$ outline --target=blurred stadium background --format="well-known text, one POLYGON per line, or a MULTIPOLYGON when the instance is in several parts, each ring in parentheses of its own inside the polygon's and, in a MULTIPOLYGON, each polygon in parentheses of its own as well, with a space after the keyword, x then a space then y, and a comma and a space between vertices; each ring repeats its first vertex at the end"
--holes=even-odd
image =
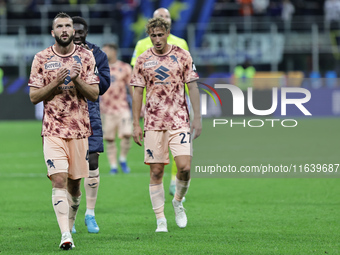
MULTIPOLYGON (((35 121, 35 107, 29 100, 27 83, 33 56, 54 42, 50 34, 52 18, 60 11, 84 17, 90 23, 88 40, 100 46, 108 42, 119 43, 121 60, 129 63, 137 40, 145 37, 144 25, 158 7, 168 7, 172 16, 172 33, 186 39, 202 82, 212 86, 217 83, 235 83, 243 89, 250 86, 254 87, 254 108, 269 109, 272 102, 272 88, 290 86, 307 88, 313 97, 305 106, 313 114, 312 118, 299 118, 303 114, 296 108, 287 110, 287 118, 295 117, 299 123, 296 128, 272 127, 255 128, 221 125, 214 128, 209 118, 203 120, 203 132, 200 138, 195 140, 193 166, 219 165, 270 165, 339 164, 339 140, 336 135, 340 127, 338 119, 340 112, 340 63, 340 0, 291 0, 294 10, 287 8, 287 1, 251 0, 125 0, 0 0, 0 68, 4 71, 0 88, 0 174, 1 182, 0 254, 58 254, 59 232, 51 205, 50 181, 46 177, 40 134, 42 121, 35 121), (256 70, 254 77, 246 82, 234 78, 234 69, 246 61, 250 60, 256 70)), ((195 174, 185 204, 190 224, 187 229, 178 229, 174 221, 170 195, 166 192, 166 214, 170 233, 163 235, 154 234, 155 221, 147 188, 149 181, 148 167, 144 165, 142 149, 134 144, 129 155, 130 175, 109 176, 110 167, 105 152, 100 157, 101 181, 96 210, 97 220, 101 230, 100 235, 88 235, 84 225, 85 201, 84 197, 77 216, 76 252, 80 254, 339 254, 339 184, 336 178, 313 178, 308 174, 300 178, 250 178, 230 178, 226 175, 209 178, 205 175, 195 174)), ((221 107, 208 96, 207 117, 232 117, 232 99, 227 90, 217 90, 223 103, 221 107)), ((170 170, 168 165, 164 179, 166 191, 170 180, 170 170)), ((267 118, 281 118, 281 113, 277 111, 267 118)), ((252 116, 245 108, 246 120, 252 116)), ((205 91, 200 89, 203 98, 205 91)))
MULTIPOLYGON (((201 77, 214 78, 221 78, 224 82, 233 83, 233 73, 236 66, 249 59, 256 70, 251 86, 260 91, 259 97, 272 98, 265 91, 273 87, 292 86, 302 86, 311 90, 315 102, 326 99, 327 103, 316 115, 327 116, 336 116, 340 114, 340 93, 337 88, 339 84, 338 78, 340 70, 339 58, 340 28, 340 4, 338 0, 293 0, 289 1, 275 0, 162 0, 158 1, 150 0, 4 0, 0 0, 0 66, 3 71, 3 83, 0 96, 0 120, 19 119, 35 119, 34 106, 29 102, 27 82, 30 71, 30 67, 34 54, 52 44, 53 40, 50 34, 52 18, 60 11, 66 12, 72 16, 79 15, 85 18, 89 24, 89 33, 88 40, 100 46, 108 42, 117 42, 120 47, 120 58, 129 64, 136 41, 145 37, 144 25, 158 7, 165 7, 169 9, 173 20, 172 33, 187 40, 194 62, 201 77)), ((228 104, 224 104, 224 108, 218 112, 224 113, 228 104)))

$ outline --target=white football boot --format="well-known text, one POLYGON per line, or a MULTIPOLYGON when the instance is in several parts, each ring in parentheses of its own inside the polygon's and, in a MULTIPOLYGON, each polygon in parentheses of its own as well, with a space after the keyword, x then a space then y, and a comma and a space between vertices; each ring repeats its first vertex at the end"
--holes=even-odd
POLYGON ((187 225, 187 218, 184 207, 183 208, 182 202, 177 201, 175 198, 172 201, 173 206, 175 213, 175 218, 177 225, 181 228, 185 228, 187 225))
POLYGON ((155 232, 168 232, 167 226, 167 222, 165 218, 164 218, 157 220, 157 228, 155 232))
POLYGON ((64 232, 62 235, 61 239, 61 243, 60 243, 59 247, 64 250, 69 250, 75 247, 74 244, 72 237, 70 232, 64 232))

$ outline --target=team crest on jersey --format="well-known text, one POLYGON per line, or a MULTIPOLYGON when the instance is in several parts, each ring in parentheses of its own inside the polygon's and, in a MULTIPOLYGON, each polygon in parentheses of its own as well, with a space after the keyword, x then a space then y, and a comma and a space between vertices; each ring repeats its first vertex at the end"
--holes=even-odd
POLYGON ((74 61, 75 61, 80 64, 82 65, 81 58, 78 56, 73 56, 74 61))
POLYGON ((45 64, 45 69, 48 70, 52 70, 59 69, 61 67, 61 63, 57 61, 51 61, 53 62, 49 62, 45 64))
POLYGON ((158 61, 149 61, 144 63, 144 68, 150 68, 158 65, 158 61))
POLYGON ((176 56, 172 55, 169 57, 173 60, 171 61, 178 63, 177 58, 176 56))

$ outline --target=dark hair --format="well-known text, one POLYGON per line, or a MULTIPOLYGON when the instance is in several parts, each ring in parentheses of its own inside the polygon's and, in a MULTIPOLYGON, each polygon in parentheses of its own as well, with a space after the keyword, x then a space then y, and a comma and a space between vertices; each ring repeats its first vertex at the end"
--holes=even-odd
POLYGON ((104 47, 108 47, 117 51, 118 51, 118 47, 117 44, 113 43, 107 43, 102 46, 104 47))
POLYGON ((61 12, 59 13, 55 16, 55 17, 52 22, 52 31, 54 27, 54 23, 57 18, 68 18, 72 20, 72 19, 67 13, 61 12))
POLYGON ((164 19, 160 17, 156 17, 156 18, 149 19, 147 24, 146 27, 146 31, 149 35, 150 34, 150 30, 154 30, 157 26, 158 27, 165 29, 166 32, 169 31, 170 27, 170 23, 168 22, 164 19))
POLYGON ((87 23, 84 18, 83 18, 79 16, 74 16, 73 18, 72 16, 73 24, 82 24, 84 27, 86 31, 88 31, 88 27, 87 23))

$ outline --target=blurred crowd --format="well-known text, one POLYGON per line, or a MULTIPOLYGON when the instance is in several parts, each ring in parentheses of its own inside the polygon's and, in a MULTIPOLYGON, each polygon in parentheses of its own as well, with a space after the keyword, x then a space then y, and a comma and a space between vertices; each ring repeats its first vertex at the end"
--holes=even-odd
POLYGON ((281 17, 285 20, 291 19, 293 15, 301 16, 306 15, 313 15, 317 16, 324 15, 324 7, 327 2, 340 2, 340 0, 273 0, 216 0, 215 6, 214 16, 260 16, 281 17))
MULTIPOLYGON (((340 9, 340 0, 216 0, 213 16, 217 17, 234 16, 268 16, 281 17, 285 20, 289 20, 294 15, 324 15, 329 19, 340 19, 338 13, 340 9)), ((38 8, 42 5, 69 5, 86 4, 92 6, 103 4, 110 5, 112 9, 119 10, 130 8, 138 8, 142 0, 0 0, 0 15, 4 15, 6 13, 8 18, 38 18, 39 12, 38 8)), ((97 17, 101 13, 95 13, 97 17)))

